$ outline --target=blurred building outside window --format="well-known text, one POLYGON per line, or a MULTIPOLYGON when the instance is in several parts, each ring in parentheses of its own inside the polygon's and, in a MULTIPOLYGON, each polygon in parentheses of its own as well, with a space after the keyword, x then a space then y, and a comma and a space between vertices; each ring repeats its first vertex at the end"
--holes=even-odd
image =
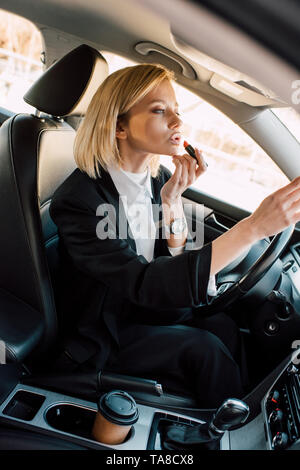
POLYGON ((43 47, 42 38, 38 29, 29 21, 24 18, 0 10, 0 106, 8 109, 14 112, 32 112, 33 108, 23 100, 23 96, 33 83, 43 72, 43 65, 40 59, 43 47))

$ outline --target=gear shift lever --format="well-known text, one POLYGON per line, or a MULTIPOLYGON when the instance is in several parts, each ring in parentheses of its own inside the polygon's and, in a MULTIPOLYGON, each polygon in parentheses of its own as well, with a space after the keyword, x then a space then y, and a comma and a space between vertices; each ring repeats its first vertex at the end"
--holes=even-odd
POLYGON ((236 426, 245 422, 249 415, 249 406, 241 400, 231 398, 224 401, 218 409, 213 417, 212 421, 209 425, 209 432, 216 436, 222 434, 227 430, 229 430, 236 426))
POLYGON ((215 450, 220 449, 220 442, 225 431, 230 430, 240 424, 245 422, 249 415, 249 408, 247 404, 240 400, 232 398, 224 401, 222 405, 218 409, 214 415, 210 423, 206 422, 195 426, 188 426, 177 423, 168 424, 160 430, 162 446, 163 450, 184 450, 184 451, 196 449, 197 450, 215 450))

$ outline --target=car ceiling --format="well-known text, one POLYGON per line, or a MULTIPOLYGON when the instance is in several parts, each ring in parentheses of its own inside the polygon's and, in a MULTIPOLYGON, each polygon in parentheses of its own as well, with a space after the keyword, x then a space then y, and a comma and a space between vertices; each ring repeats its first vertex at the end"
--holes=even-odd
MULTIPOLYGON (((84 42, 100 50, 109 50, 126 56, 137 62, 159 62, 174 70, 180 83, 198 93, 201 89, 201 96, 215 106, 223 109, 227 102, 229 108, 236 105, 236 99, 252 106, 263 108, 276 105, 281 105, 281 101, 275 99, 258 84, 261 92, 257 93, 247 88, 235 85, 237 92, 230 93, 232 85, 223 79, 226 72, 232 70, 219 61, 213 59, 186 44, 172 32, 172 28, 170 20, 154 11, 150 11, 147 2, 132 0, 104 0, 100 2, 96 0, 44 0, 40 2, 33 0, 0 0, 0 7, 25 17, 35 23, 40 29, 44 38, 46 54, 46 66, 50 65, 56 60, 78 45, 84 42), (197 74, 198 80, 187 79, 182 75, 180 66, 173 60, 158 52, 152 52, 147 56, 139 54, 135 49, 136 44, 142 41, 159 44, 168 50, 186 58, 187 62, 192 65, 197 74), (225 90, 218 85, 226 85, 225 90)), ((252 110, 247 106, 239 106, 236 110, 232 119, 238 122, 257 114, 257 110, 252 110)), ((249 81, 247 76, 242 82, 249 81)), ((252 81, 252 86, 257 84, 252 81)))

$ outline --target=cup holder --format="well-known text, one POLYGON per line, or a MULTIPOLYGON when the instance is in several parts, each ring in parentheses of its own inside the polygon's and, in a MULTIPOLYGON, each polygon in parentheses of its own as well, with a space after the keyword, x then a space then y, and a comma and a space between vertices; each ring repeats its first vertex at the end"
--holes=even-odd
POLYGON ((21 419, 27 421, 31 421, 39 410, 45 400, 45 396, 32 392, 25 390, 19 390, 12 398, 3 410, 3 414, 14 418, 21 419))
POLYGON ((51 407, 46 413, 45 417, 48 424, 55 429, 82 437, 92 439, 91 434, 92 427, 96 416, 96 411, 81 407, 70 404, 59 404, 51 407))
MULTIPOLYGON (((91 433, 95 419, 97 411, 72 404, 60 404, 52 406, 47 411, 45 417, 46 421, 52 428, 74 435, 98 442, 93 437, 91 433)), ((127 442, 132 437, 134 432, 132 427, 124 442, 127 442)))

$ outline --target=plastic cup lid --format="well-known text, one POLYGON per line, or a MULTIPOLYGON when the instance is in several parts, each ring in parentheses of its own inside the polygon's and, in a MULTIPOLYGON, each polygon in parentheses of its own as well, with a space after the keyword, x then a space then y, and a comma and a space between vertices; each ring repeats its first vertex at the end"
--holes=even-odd
POLYGON ((98 403, 98 408, 101 414, 108 420, 116 424, 123 425, 131 425, 135 423, 138 419, 139 415, 135 400, 127 393, 123 391, 119 390, 109 392, 101 397, 98 403))

